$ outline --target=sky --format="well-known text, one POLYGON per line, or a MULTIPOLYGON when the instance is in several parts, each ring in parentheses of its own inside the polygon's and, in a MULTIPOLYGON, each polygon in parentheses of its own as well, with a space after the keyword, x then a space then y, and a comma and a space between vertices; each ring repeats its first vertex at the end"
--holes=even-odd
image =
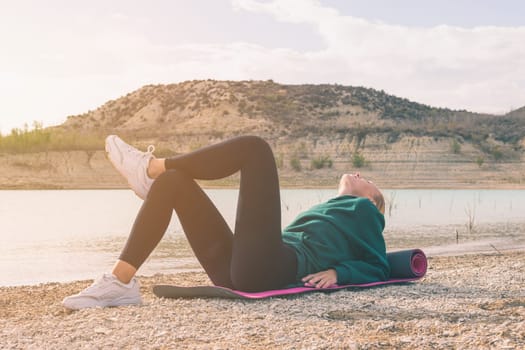
POLYGON ((324 83, 369 87, 432 106, 500 114, 525 106, 525 1, 505 0, 257 0, 98 0, 82 1, 60 0, 0 0, 0 132, 5 135, 12 129, 39 122, 46 126, 61 124, 70 115, 82 114, 148 84, 176 83, 196 79, 239 80, 272 80, 282 84, 324 83))

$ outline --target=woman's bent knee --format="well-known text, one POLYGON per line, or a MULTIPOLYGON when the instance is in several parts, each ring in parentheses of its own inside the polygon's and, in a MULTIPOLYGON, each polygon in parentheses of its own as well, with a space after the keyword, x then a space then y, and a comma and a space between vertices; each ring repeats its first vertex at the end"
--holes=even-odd
POLYGON ((267 141, 262 138, 258 136, 250 135, 246 136, 241 136, 244 142, 248 143, 248 146, 254 148, 259 149, 270 150, 271 152, 271 148, 267 141))
POLYGON ((257 136, 248 136, 241 136, 237 139, 240 144, 239 148, 249 153, 248 154, 259 162, 265 159, 273 159, 273 152, 270 145, 265 140, 257 136))
POLYGON ((180 171, 174 170, 168 170, 156 178, 151 187, 148 197, 176 193, 180 188, 184 188, 188 183, 188 181, 192 181, 192 179, 180 171))

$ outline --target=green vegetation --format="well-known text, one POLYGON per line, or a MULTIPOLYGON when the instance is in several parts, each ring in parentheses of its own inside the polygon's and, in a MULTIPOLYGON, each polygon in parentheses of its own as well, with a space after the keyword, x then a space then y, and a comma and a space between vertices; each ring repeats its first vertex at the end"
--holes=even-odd
POLYGON ((481 168, 484 163, 485 160, 483 156, 478 156, 476 159, 476 164, 479 165, 477 166, 481 168))
POLYGON ((93 150, 99 150, 104 148, 104 138, 90 134, 81 134, 78 132, 67 132, 59 129, 43 128, 41 123, 35 121, 31 130, 27 125, 22 129, 12 129, 11 134, 4 136, 0 134, 0 153, 27 153, 47 151, 93 150))
POLYGON ((492 147, 490 151, 490 153, 493 157, 495 161, 500 161, 504 158, 504 154, 500 146, 496 145, 497 146, 492 147))
MULTIPOLYGON (((296 137, 324 133, 353 134, 358 137, 358 141, 362 141, 367 134, 380 133, 388 133, 388 142, 395 142, 401 134, 437 137, 453 137, 472 143, 496 159, 501 155, 497 152, 487 151, 486 143, 490 137, 514 148, 520 148, 519 143, 525 133, 525 119, 519 114, 511 114, 501 117, 472 113, 462 110, 454 110, 433 107, 390 95, 382 91, 367 88, 335 85, 285 85, 277 84, 272 81, 251 81, 249 82, 232 82, 230 87, 237 96, 246 96, 246 101, 237 106, 242 112, 246 112, 252 106, 251 113, 261 118, 268 118, 289 128, 291 134, 296 137), (344 114, 340 106, 357 106, 370 113, 375 113, 384 121, 390 120, 394 123, 360 126, 334 127, 330 122, 344 114)), ((515 154, 502 149, 501 159, 512 158, 515 154)), ((461 153, 461 142, 453 145, 452 153, 461 153)))
POLYGON ((293 156, 290 160, 290 165, 294 171, 299 172, 303 169, 302 168, 300 160, 297 156, 293 156))
POLYGON ((457 154, 461 153, 461 145, 456 139, 453 139, 452 143, 451 141, 451 150, 453 154, 457 154))
MULTIPOLYGON (((355 142, 354 149, 362 149, 368 136, 385 135, 387 143, 395 142, 405 135, 419 137, 448 138, 452 140, 451 153, 460 154, 463 144, 472 144, 484 153, 485 159, 498 161, 517 160, 523 153, 522 141, 525 134, 525 115, 523 109, 503 116, 488 115, 433 107, 390 95, 384 92, 368 88, 325 84, 282 85, 271 81, 228 81, 196 80, 177 84, 163 85, 149 85, 113 101, 109 101, 98 109, 78 116, 71 116, 63 127, 43 129, 38 124, 31 131, 27 128, 14 130, 10 135, 0 137, 0 152, 30 152, 43 150, 80 149, 99 149, 103 144, 103 136, 98 136, 99 131, 125 133, 136 139, 166 139, 178 135, 206 136, 215 139, 222 139, 245 133, 253 133, 270 138, 284 138, 296 142, 290 151, 300 160, 306 161, 313 151, 309 148, 319 137, 350 138, 355 142), (210 112, 225 121, 222 125, 240 126, 236 119, 240 116, 255 120, 247 126, 215 128, 210 133, 209 128, 198 129, 200 116, 209 116, 210 112), (193 119, 193 129, 187 130, 178 127, 180 120, 193 119), (134 124, 139 119, 141 123, 134 124)), ((366 166, 366 160, 359 154, 355 154, 353 160, 357 166, 366 166)), ((328 165, 317 160, 313 160, 312 167, 328 165)))
POLYGON ((364 156, 359 152, 357 151, 356 153, 355 151, 352 157, 352 165, 357 168, 360 168, 366 165, 366 160, 364 156))
POLYGON ((333 164, 333 163, 329 156, 325 155, 321 156, 315 157, 311 159, 311 168, 314 169, 321 169, 326 167, 331 168, 333 164))

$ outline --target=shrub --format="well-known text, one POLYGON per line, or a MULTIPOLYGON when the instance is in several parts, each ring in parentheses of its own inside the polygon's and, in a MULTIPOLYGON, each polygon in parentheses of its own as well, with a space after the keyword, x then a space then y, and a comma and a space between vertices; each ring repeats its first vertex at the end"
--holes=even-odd
POLYGON ((400 131, 394 130, 390 132, 389 131, 387 138, 387 143, 395 143, 400 137, 400 131))
POLYGON ((484 157, 482 156, 478 156, 476 160, 476 162, 479 168, 480 166, 480 169, 483 164, 484 162, 484 157))
POLYGON ((502 160, 503 156, 504 156, 503 152, 499 146, 494 146, 490 151, 490 152, 493 157, 495 161, 499 161, 502 160))
POLYGON ((35 122, 33 130, 29 130, 27 125, 22 129, 13 129, 10 135, 4 136, 0 136, 0 152, 9 153, 29 153, 49 151, 91 150, 96 150, 103 149, 104 145, 104 137, 94 134, 85 134, 75 131, 66 131, 54 129, 46 129, 42 128, 42 124, 35 122))
POLYGON ((461 153, 461 145, 455 138, 451 143, 451 150, 453 154, 457 154, 461 153))
POLYGON ((359 152, 358 151, 354 153, 352 157, 352 165, 357 168, 360 168, 366 165, 366 160, 364 156, 359 152))
POLYGON ((293 156, 290 160, 290 164, 292 168, 292 169, 298 172, 302 170, 301 163, 298 157, 297 156, 293 156))
POLYGON ((32 130, 31 131, 26 123, 23 129, 16 128, 11 130, 11 134, 4 136, 0 136, 0 151, 8 153, 23 153, 45 148, 49 145, 51 136, 50 132, 43 129, 42 124, 38 122, 34 122, 32 130))
POLYGON ((326 167, 331 168, 333 163, 329 156, 323 155, 325 156, 321 156, 314 158, 311 159, 311 168, 314 169, 320 169, 326 167))

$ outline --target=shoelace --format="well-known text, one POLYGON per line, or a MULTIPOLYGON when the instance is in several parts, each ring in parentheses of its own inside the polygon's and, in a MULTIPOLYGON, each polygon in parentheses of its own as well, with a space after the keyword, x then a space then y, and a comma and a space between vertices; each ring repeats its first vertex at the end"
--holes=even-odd
POLYGON ((146 152, 143 152, 137 149, 133 148, 128 148, 125 150, 126 152, 131 154, 132 153, 138 153, 143 155, 148 154, 148 155, 152 155, 152 154, 155 150, 155 146, 153 145, 149 145, 146 152))

